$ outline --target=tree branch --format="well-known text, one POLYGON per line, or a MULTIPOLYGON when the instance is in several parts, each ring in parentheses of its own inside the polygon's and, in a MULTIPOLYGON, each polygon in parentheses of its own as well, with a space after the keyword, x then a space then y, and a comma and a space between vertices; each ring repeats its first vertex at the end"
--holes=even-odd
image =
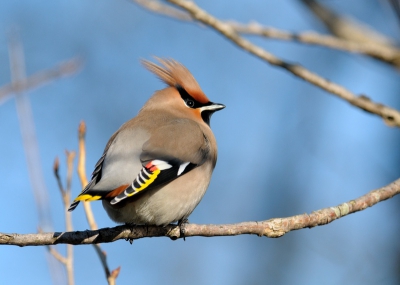
POLYGON ((286 62, 240 36, 232 27, 232 26, 212 16, 197 6, 194 2, 182 0, 168 0, 168 1, 190 13, 193 18, 217 31, 238 46, 265 61, 272 65, 286 69, 294 75, 316 86, 333 94, 355 106, 368 112, 379 116, 383 118, 387 125, 400 127, 400 112, 394 109, 372 101, 368 97, 363 95, 359 96, 356 95, 342 86, 332 82, 307 69, 300 65, 292 64, 286 62))
POLYGON ((306 44, 321 46, 344 51, 363 54, 374 58, 395 66, 396 67, 400 67, 400 50, 394 46, 380 44, 373 42, 359 42, 349 39, 342 39, 335 36, 319 34, 315 32, 292 33, 274 28, 263 26, 256 22, 252 22, 247 25, 235 22, 225 22, 230 25, 236 32, 240 34, 256 35, 279 40, 293 41, 306 44))
POLYGON ((18 80, 10 84, 5 85, 2 87, 0 87, 0 104, 4 103, 13 93, 18 93, 32 90, 41 86, 45 84, 50 83, 59 78, 66 76, 72 75, 78 71, 82 64, 81 60, 77 58, 73 58, 69 60, 62 63, 57 66, 50 69, 38 72, 34 74, 23 80, 18 80))
MULTIPOLYGON (((86 126, 84 122, 85 121, 81 121, 78 128, 79 151, 78 162, 78 166, 77 170, 81 185, 83 190, 88 183, 88 180, 86 174, 85 166, 86 160, 86 150, 85 146, 86 126)), ((89 202, 82 202, 83 205, 88 223, 91 230, 97 230, 98 228, 89 202)))
MULTIPOLYGON (((73 168, 73 161, 75 157, 75 152, 66 151, 67 165, 67 169, 66 188, 64 188, 59 173, 59 160, 57 156, 53 165, 53 170, 58 184, 59 190, 61 195, 64 208, 66 231, 72 231, 73 229, 71 213, 67 211, 70 204, 71 189, 73 168)), ((73 254, 73 247, 71 244, 67 244, 67 252, 66 257, 62 256, 57 250, 50 245, 47 246, 50 253, 65 266, 67 273, 67 277, 68 285, 75 285, 74 281, 73 254)))
MULTIPOLYGON (((266 27, 254 21, 248 24, 244 24, 233 21, 223 21, 232 27, 238 34, 247 35, 260 36, 273 39, 288 41, 294 41, 300 43, 312 45, 316 45, 348 52, 363 54, 382 61, 389 64, 393 65, 398 68, 400 67, 400 51, 397 47, 386 42, 378 41, 374 41, 374 37, 367 41, 357 41, 348 37, 342 38, 335 36, 319 34, 315 32, 310 32, 294 33, 270 27, 266 27)), ((189 13, 175 9, 158 1, 138 0, 131 0, 140 6, 152 12, 173 18, 183 21, 192 21, 194 20, 189 13)), ((357 32, 362 33, 358 29, 354 28, 357 32)), ((358 35, 355 39, 361 38, 358 35)), ((369 35, 369 30, 367 30, 369 35)))
POLYGON ((150 11, 156 13, 169 17, 175 18, 179 20, 186 21, 190 21, 192 20, 191 16, 187 13, 183 11, 174 8, 168 5, 166 5, 156 0, 131 0, 134 2, 145 9, 150 11))
MULTIPOLYGON (((379 189, 374 190, 354 200, 349 201, 335 207, 331 207, 318 210, 309 214, 305 214, 284 218, 276 218, 264 221, 256 222, 245 222, 236 224, 214 225, 207 225, 187 224, 184 229, 186 238, 196 236, 210 237, 217 236, 231 236, 247 234, 251 234, 273 238, 280 237, 291 231, 325 225, 333 221, 355 212, 363 210, 400 193, 400 178, 390 184, 379 189)), ((93 244, 113 242, 122 239, 128 240, 137 239, 148 237, 159 237, 164 236, 175 240, 182 237, 180 228, 175 225, 169 225, 165 227, 149 226, 137 226, 131 227, 123 225, 112 228, 105 228, 97 230, 92 230, 72 232, 39 233, 37 234, 14 234, 0 233, 0 244, 5 245, 30 246, 34 246, 58 244, 72 244, 76 245, 85 244, 93 244)))
POLYGON ((298 0, 302 3, 307 6, 312 13, 319 18, 319 19, 326 27, 332 34, 340 38, 355 41, 362 43, 370 43, 387 47, 395 45, 393 40, 369 26, 364 23, 360 22, 348 17, 340 15, 334 12, 326 6, 320 3, 322 1, 310 0, 298 0))
MULTIPOLYGON (((78 174, 81 184, 83 190, 88 183, 85 167, 86 159, 86 149, 85 145, 86 129, 86 125, 84 121, 81 121, 78 128, 79 153, 78 162, 78 174)), ((116 279, 118 276, 121 268, 119 267, 112 271, 110 271, 107 260, 106 252, 102 250, 99 244, 93 244, 95 250, 101 262, 104 271, 106 276, 107 281, 109 285, 116 285, 116 279)), ((90 229, 93 231, 97 230, 98 228, 89 202, 83 202, 83 204, 86 216, 90 229)))
POLYGON ((67 258, 66 258, 62 255, 52 246, 49 245, 47 246, 48 250, 52 256, 64 265, 66 265, 68 263, 67 258))
POLYGON ((116 279, 120 273, 121 267, 119 267, 110 272, 107 261, 107 257, 106 252, 102 250, 99 244, 95 244, 93 245, 98 256, 100 260, 104 271, 106 276, 107 281, 109 285, 115 285, 116 283, 116 279))

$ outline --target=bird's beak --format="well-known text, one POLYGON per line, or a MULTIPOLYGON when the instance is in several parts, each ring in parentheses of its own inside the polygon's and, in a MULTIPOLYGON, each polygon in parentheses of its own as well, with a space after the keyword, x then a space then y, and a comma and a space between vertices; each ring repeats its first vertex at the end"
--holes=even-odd
POLYGON ((206 105, 200 108, 202 118, 205 123, 210 126, 210 119, 213 113, 222 109, 225 108, 225 105, 217 103, 210 102, 206 105))
POLYGON ((210 102, 210 104, 206 106, 201 107, 201 111, 208 111, 213 112, 221 110, 225 108, 226 106, 222 104, 210 102))

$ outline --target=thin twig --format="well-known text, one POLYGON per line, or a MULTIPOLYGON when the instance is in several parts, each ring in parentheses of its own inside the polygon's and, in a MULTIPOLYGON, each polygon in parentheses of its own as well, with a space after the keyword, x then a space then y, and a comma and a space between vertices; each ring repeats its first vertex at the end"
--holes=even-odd
POLYGON ((191 16, 187 13, 164 4, 156 0, 131 0, 134 2, 140 6, 141 6, 147 10, 166 16, 178 19, 184 21, 189 21, 191 20, 191 16))
MULTIPOLYGON (((88 183, 88 180, 86 174, 85 166, 86 160, 85 138, 86 132, 86 126, 84 122, 82 121, 79 126, 78 129, 79 148, 78 165, 78 169, 77 169, 80 180, 82 186, 82 190, 88 183)), ((90 203, 88 202, 83 202, 83 204, 86 216, 89 226, 91 230, 95 230, 98 228, 94 218, 90 203)))
MULTIPOLYGON (((72 179, 73 169, 73 162, 75 158, 75 152, 66 150, 67 164, 67 176, 66 181, 67 179, 66 188, 66 192, 70 192, 71 190, 72 179)), ((69 205, 70 204, 66 205, 69 206, 69 205)), ((68 203, 70 202, 69 200, 68 203)))
MULTIPOLYGON (((66 151, 67 163, 67 177, 66 182, 67 188, 63 188, 62 182, 59 173, 59 160, 57 157, 53 165, 53 169, 59 188, 63 203, 65 215, 65 222, 67 231, 71 231, 73 230, 71 213, 67 211, 70 204, 71 188, 72 177, 73 169, 73 161, 75 157, 75 151, 66 151)), ((67 274, 68 285, 74 285, 73 255, 73 246, 67 243, 67 252, 66 257, 62 256, 54 247, 48 245, 48 249, 51 254, 65 266, 67 274)))
MULTIPOLYGON (((51 228, 51 219, 48 196, 40 161, 39 149, 33 119, 32 109, 28 97, 23 92, 18 92, 16 95, 16 104, 22 138, 27 162, 29 176, 39 216, 39 226, 45 230, 51 228)), ((11 75, 12 81, 11 85, 17 85, 20 81, 24 82, 26 79, 25 63, 23 47, 21 42, 17 34, 11 34, 9 41, 9 51, 11 75)))
POLYGON ((109 275, 110 277, 110 271, 108 267, 106 257, 106 253, 102 251, 101 247, 97 244, 94 244, 94 247, 97 254, 98 255, 104 269, 106 276, 107 279, 108 277, 109 275))
POLYGON ((389 3, 390 1, 392 7, 396 14, 398 20, 400 21, 400 1, 398 0, 389 0, 389 3))
POLYGON ((116 283, 116 278, 118 277, 121 267, 119 267, 110 272, 107 262, 107 257, 106 252, 104 252, 101 248, 99 244, 95 244, 93 245, 98 256, 100 260, 103 267, 104 271, 105 272, 107 281, 109 285, 115 285, 116 283))
MULTIPOLYGON (((86 124, 82 120, 78 128, 79 151, 78 164, 78 175, 80 179, 81 183, 82 189, 88 184, 85 167, 86 157, 85 139, 86 133, 86 124)), ((117 276, 119 275, 120 267, 110 272, 106 259, 106 255, 99 245, 95 244, 94 245, 95 250, 99 257, 105 273, 107 281, 109 285, 115 285, 117 276)), ((85 212, 88 223, 91 230, 98 230, 97 225, 95 221, 93 213, 89 202, 83 202, 85 212)))
MULTIPOLYGON (((279 40, 292 41, 307 44, 321 46, 344 51, 363 54, 393 65, 400 68, 400 50, 386 41, 384 45, 381 41, 377 42, 370 39, 368 42, 362 41, 360 42, 350 38, 341 38, 334 36, 326 35, 322 35, 315 32, 310 32, 294 33, 270 27, 266 27, 254 21, 248 24, 244 24, 233 21, 223 21, 232 27, 238 34, 246 35, 255 35, 279 40)), ((158 1, 138 0, 131 0, 140 6, 152 12, 173 18, 183 21, 192 21, 194 20, 189 13, 175 9, 158 1)))
POLYGON ((47 246, 48 250, 53 257, 60 262, 65 265, 67 264, 67 259, 58 252, 53 246, 49 245, 47 246))
POLYGON ((362 23, 348 17, 340 15, 334 12, 326 6, 320 3, 323 1, 307 0, 298 0, 302 3, 308 7, 321 21, 332 34, 340 38, 358 42, 363 43, 369 43, 386 47, 391 47, 394 45, 394 41, 371 27, 366 25, 365 23, 362 23))
MULTIPOLYGON (((67 260, 63 255, 58 252, 55 246, 56 245, 46 245, 46 247, 49 253, 57 260, 62 264, 65 266, 67 262, 67 260)), ((39 227, 38 229, 38 233, 43 233, 43 230, 39 227)))
POLYGON ((400 69, 400 57, 394 40, 390 38, 369 26, 346 16, 339 15, 320 2, 322 1, 308 0, 298 0, 302 3, 305 4, 314 15, 318 17, 328 30, 337 38, 352 42, 360 43, 360 46, 364 46, 368 49, 375 49, 375 52, 371 50, 370 56, 387 63, 391 64, 400 69))
POLYGON ((121 270, 121 266, 117 267, 116 269, 112 270, 108 278, 107 279, 107 280, 109 284, 110 285, 114 285, 116 284, 116 280, 119 275, 119 274, 121 270))
MULTIPOLYGON (((390 184, 381 188, 372 191, 354 200, 349 201, 337 206, 318 210, 309 214, 305 214, 284 218, 276 218, 264 221, 256 222, 245 222, 236 224, 218 225, 205 225, 189 224, 185 225, 185 237, 201 236, 205 237, 222 236, 231 236, 249 234, 274 238, 280 237, 291 231, 325 225, 350 214, 361 211, 378 203, 391 198, 400 193, 400 178, 390 184)), ((88 230, 87 231, 46 233, 36 234, 14 234, 0 233, 0 244, 8 245, 27 246, 49 245, 52 244, 65 243, 78 245, 81 244, 94 244, 112 242, 122 239, 128 240, 137 239, 148 237, 159 237, 164 236, 175 240, 182 237, 180 227, 175 225, 169 225, 165 227, 149 226, 138 226, 134 227, 124 226, 119 226, 112 228, 105 228, 94 231, 88 230)))
POLYGON ((190 13, 194 19, 214 29, 238 46, 272 65, 286 69, 294 75, 304 80, 345 100, 351 104, 368 112, 379 116, 383 118, 387 125, 400 127, 400 112, 394 109, 372 101, 367 97, 363 95, 359 96, 356 95, 342 86, 332 82, 307 69, 300 65, 291 64, 286 62, 240 36, 229 24, 227 24, 212 16, 197 6, 194 2, 182 0, 168 0, 168 1, 190 13))
POLYGON ((69 76, 76 73, 82 65, 82 61, 78 58, 72 58, 50 69, 38 72, 34 74, 23 80, 18 80, 13 83, 5 85, 2 87, 0 87, 0 105, 10 99, 12 94, 21 92, 30 91, 41 86, 52 82, 57 79, 62 77, 69 76))
MULTIPOLYGON (((25 68, 24 55, 22 43, 15 31, 10 34, 9 45, 10 63, 12 83, 0 88, 0 104, 4 102, 9 98, 11 94, 15 95, 18 116, 20 121, 20 125, 28 166, 29 174, 39 215, 39 228, 43 228, 48 231, 52 228, 52 224, 48 199, 47 191, 42 172, 38 147, 33 120, 33 115, 28 96, 24 93, 43 84, 48 83, 62 76, 69 75, 76 72, 81 63, 76 58, 60 64, 57 68, 39 72, 27 78, 25 68)), ((60 283, 61 269, 58 264, 49 261, 49 265, 54 283, 60 283)), ((62 196, 64 191, 58 172, 58 161, 54 169, 57 180, 62 196)), ((61 256, 55 248, 49 248, 49 253, 59 260, 61 256)), ((68 284, 73 285, 73 278, 68 278, 68 284)), ((64 260, 68 263, 69 257, 62 259, 64 260)), ((69 227, 68 231, 73 231, 72 227, 69 227)))
POLYGON ((295 41, 300 43, 317 45, 339 50, 363 54, 396 66, 396 67, 400 67, 400 50, 394 46, 388 45, 377 44, 374 42, 358 42, 354 40, 346 39, 342 39, 335 36, 323 35, 313 32, 292 33, 274 28, 263 26, 256 22, 249 23, 247 25, 235 22, 225 22, 230 25, 236 32, 240 34, 256 35, 274 39, 290 41, 295 41))
POLYGON ((59 174, 59 159, 60 158, 56 157, 54 162, 53 165, 53 171, 56 178, 57 182, 61 195, 62 198, 64 194, 64 188, 62 184, 61 178, 59 174))
MULTIPOLYGON (((72 221, 72 217, 71 213, 67 210, 70 204, 72 178, 73 168, 73 163, 75 156, 75 151, 66 151, 67 161, 67 179, 66 183, 67 187, 63 193, 63 199, 65 218, 66 227, 67 231, 73 231, 72 221)), ((67 245, 66 268, 68 279, 68 284, 73 285, 74 281, 73 256, 73 246, 69 244, 67 245)))
MULTIPOLYGON (((40 159, 39 148, 35 128, 32 110, 28 95, 16 87, 22 82, 26 82, 26 76, 25 57, 22 42, 17 31, 10 32, 8 44, 10 62, 11 78, 11 86, 14 86, 16 91, 15 98, 17 113, 19 121, 23 145, 25 153, 30 183, 38 215, 38 227, 48 231, 52 230, 52 223, 50 207, 47 188, 45 182, 40 159)), ((54 263, 52 259, 47 259, 48 264, 53 282, 58 283, 62 282, 62 268, 58 263, 54 263)))

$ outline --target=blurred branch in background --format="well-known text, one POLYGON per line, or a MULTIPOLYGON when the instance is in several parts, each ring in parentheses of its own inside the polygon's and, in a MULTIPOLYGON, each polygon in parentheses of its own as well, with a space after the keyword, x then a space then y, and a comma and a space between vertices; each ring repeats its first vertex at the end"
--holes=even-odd
POLYGON ((397 18, 400 24, 400 1, 398 0, 389 0, 392 6, 392 7, 396 14, 397 18))
POLYGON ((109 285, 115 285, 116 283, 116 279, 118 276, 120 272, 121 268, 120 266, 112 271, 110 272, 107 262, 107 257, 106 252, 102 251, 100 245, 96 244, 93 244, 94 248, 99 257, 103 268, 106 275, 106 278, 109 285))
MULTIPOLYGON (((390 184, 360 197, 337 206, 321 209, 309 214, 305 214, 284 218, 276 218, 264 221, 256 222, 245 222, 236 224, 222 225, 206 225, 188 224, 184 226, 185 237, 198 236, 208 237, 219 236, 231 236, 249 234, 274 238, 280 237, 291 231, 325 225, 333 221, 341 218, 355 212, 361 211, 378 203, 391 198, 400 193, 400 178, 390 184)), ((0 244, 7 245, 28 246, 49 245, 63 243, 79 245, 80 244, 96 244, 100 243, 113 242, 120 239, 131 240, 149 237, 158 237, 165 236, 175 240, 179 238, 183 238, 180 227, 175 225, 169 225, 165 227, 149 226, 119 226, 112 228, 106 228, 98 230, 56 233, 26 234, 12 234, 0 233, 0 244)))
MULTIPOLYGON (((78 174, 81 184, 83 190, 88 183, 85 167, 86 157, 85 139, 86 133, 86 125, 82 120, 78 128, 79 149, 78 164, 78 174)), ((116 285, 116 278, 118 277, 120 270, 120 266, 111 272, 107 263, 107 258, 106 253, 101 248, 99 244, 93 244, 95 250, 98 255, 104 270, 108 284, 111 285, 116 285)), ((83 202, 84 209, 89 226, 92 231, 96 231, 98 228, 89 202, 83 202)), ((65 210, 67 211, 68 206, 65 210)))
MULTIPOLYGON (((10 63, 11 77, 12 81, 11 85, 15 93, 16 107, 20 125, 20 129, 24 148, 27 162, 29 177, 38 214, 38 228, 45 231, 50 231, 53 229, 52 224, 48 194, 43 175, 41 164, 38 144, 36 136, 32 111, 28 96, 21 87, 27 84, 20 84, 27 81, 26 75, 24 54, 22 44, 16 31, 14 31, 10 34, 8 44, 10 63)), ((60 266, 56 264, 46 255, 47 260, 53 282, 60 283, 63 278, 62 270, 60 266)))
POLYGON ((384 45, 373 42, 360 42, 346 38, 342 39, 334 36, 318 34, 319 33, 314 32, 292 33, 285 31, 269 27, 265 27, 256 22, 252 22, 248 24, 244 24, 233 22, 226 22, 234 28, 237 33, 245 35, 244 34, 261 36, 274 39, 297 42, 312 45, 316 45, 348 52, 359 53, 382 61, 392 65, 397 68, 400 68, 400 49, 391 45, 384 45))
POLYGON ((26 91, 30 91, 43 85, 51 83, 57 79, 63 77, 72 75, 79 71, 79 70, 82 65, 82 60, 78 58, 72 58, 50 69, 38 72, 28 77, 23 80, 19 80, 7 85, 0 87, 0 105, 6 102, 14 94, 26 91))
POLYGON ((375 45, 379 45, 383 47, 393 47, 394 41, 381 33, 375 30, 371 27, 365 24, 341 15, 339 15, 331 10, 327 7, 317 1, 313 0, 298 0, 302 3, 308 7, 312 13, 320 19, 320 20, 332 34, 339 38, 357 42, 375 45))
POLYGON ((223 36, 231 41, 238 46, 274 66, 280 67, 285 69, 294 75, 336 96, 365 111, 382 117, 387 125, 400 127, 400 112, 394 109, 372 101, 365 95, 358 96, 340 85, 332 82, 307 69, 300 65, 288 63, 247 40, 239 35, 231 25, 216 18, 204 11, 193 2, 181 0, 169 0, 167 1, 187 11, 197 21, 208 26, 218 32, 223 36))
POLYGON ((29 174, 38 211, 39 217, 39 224, 40 228, 47 230, 51 228, 50 213, 47 190, 44 181, 40 160, 39 149, 36 137, 32 110, 26 92, 43 84, 51 82, 60 77, 73 74, 78 71, 81 64, 78 59, 73 59, 61 64, 57 67, 49 70, 39 72, 29 77, 26 76, 23 47, 21 42, 16 32, 10 34, 9 43, 9 52, 12 83, 0 88, 0 102, 3 102, 13 94, 15 95, 18 116, 20 121, 21 134, 27 159, 29 174))
POLYGON ((12 82, 11 84, 17 92, 15 94, 17 111, 20 124, 21 133, 27 161, 30 179, 39 216, 39 225, 42 229, 47 230, 52 227, 50 211, 48 199, 48 193, 44 181, 40 159, 39 150, 34 126, 32 110, 28 97, 19 89, 20 82, 26 82, 26 78, 24 56, 22 44, 16 34, 11 34, 9 41, 9 49, 10 65, 12 82))
MULTIPOLYGON (((305 44, 322 46, 333 49, 366 55, 382 61, 395 67, 400 69, 400 49, 390 43, 391 41, 377 33, 366 28, 359 31, 360 28, 352 28, 361 35, 353 38, 349 37, 354 33, 344 33, 343 37, 338 36, 324 35, 314 32, 310 32, 294 33, 270 27, 263 26, 255 21, 245 24, 234 21, 221 21, 235 30, 238 34, 245 35, 261 36, 267 38, 286 41, 292 41, 305 44), (368 33, 366 37, 361 33, 365 30, 368 33), (372 33, 374 36, 370 38, 367 36, 372 33)), ((170 17, 183 21, 191 21, 196 20, 187 12, 181 11, 162 3, 158 1, 132 0, 137 4, 152 12, 170 17)), ((347 20, 349 26, 353 21, 347 20)))
MULTIPOLYGON (((66 151, 67 163, 67 169, 66 188, 64 188, 59 174, 59 159, 56 157, 53 168, 54 172, 59 188, 64 208, 66 230, 71 231, 73 230, 71 213, 67 211, 70 204, 71 191, 71 187, 73 168, 73 163, 75 156, 75 152, 66 151)), ((65 257, 60 254, 56 249, 50 246, 48 248, 50 253, 66 267, 67 275, 68 285, 74 285, 73 256, 73 245, 67 245, 67 252, 65 257)))
MULTIPOLYGON (((302 3, 314 14, 329 31, 333 35, 339 40, 341 39, 356 45, 360 45, 361 52, 373 57, 374 58, 395 66, 396 68, 400 68, 400 61, 399 48, 395 45, 394 41, 371 27, 354 19, 345 16, 339 15, 317 1, 313 0, 298 0, 302 3)), ((397 12, 397 6, 393 5, 395 12, 397 12)))
MULTIPOLYGON (((79 126, 78 129, 79 151, 78 162, 78 166, 77 170, 78 174, 81 184, 82 189, 84 189, 88 183, 88 179, 87 179, 85 163, 86 163, 86 151, 85 144, 86 126, 84 122, 82 121, 79 126)), ((93 213, 91 209, 91 204, 88 202, 83 202, 85 213, 90 229, 95 230, 98 228, 94 218, 93 213)))
POLYGON ((192 21, 192 17, 187 13, 183 11, 177 9, 168 5, 166 5, 156 0, 132 0, 132 1, 148 10, 159 14, 178 19, 184 21, 192 21))
MULTIPOLYGON (((71 189, 73 168, 73 164, 75 157, 75 151, 66 151, 67 165, 66 187, 64 187, 59 174, 59 159, 55 158, 53 169, 61 195, 63 204, 63 212, 65 213, 66 231, 70 233, 73 229, 72 222, 72 213, 68 211, 68 208, 71 203, 71 189)), ((67 274, 68 285, 74 285, 73 254, 73 244, 67 244, 67 253, 65 257, 57 251, 58 250, 51 245, 47 245, 50 254, 65 266, 67 274)), ((82 184, 82 188, 86 187, 87 181, 85 170, 85 159, 86 157, 85 142, 86 127, 84 122, 82 121, 79 126, 78 130, 79 144, 78 169, 77 169, 80 180, 82 184)), ((107 262, 107 257, 105 253, 98 244, 93 244, 95 250, 99 258, 105 273, 107 281, 109 285, 115 285, 120 271, 120 267, 110 272, 107 262)), ((90 204, 86 202, 85 212, 91 230, 96 232, 97 226, 91 208, 90 204)), ((41 229, 38 233, 42 233, 41 229)))

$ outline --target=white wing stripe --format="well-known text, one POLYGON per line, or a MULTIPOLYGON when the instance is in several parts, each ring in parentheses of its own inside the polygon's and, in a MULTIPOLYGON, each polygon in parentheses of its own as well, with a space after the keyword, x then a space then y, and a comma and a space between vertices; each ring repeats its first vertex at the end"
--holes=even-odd
POLYGON ((177 176, 178 174, 178 176, 182 174, 185 169, 189 164, 191 162, 188 162, 181 164, 178 170, 177 176))
POLYGON ((153 160, 152 163, 153 165, 158 166, 156 167, 160 170, 163 170, 168 169, 172 167, 173 166, 168 163, 164 161, 160 160, 153 160))

